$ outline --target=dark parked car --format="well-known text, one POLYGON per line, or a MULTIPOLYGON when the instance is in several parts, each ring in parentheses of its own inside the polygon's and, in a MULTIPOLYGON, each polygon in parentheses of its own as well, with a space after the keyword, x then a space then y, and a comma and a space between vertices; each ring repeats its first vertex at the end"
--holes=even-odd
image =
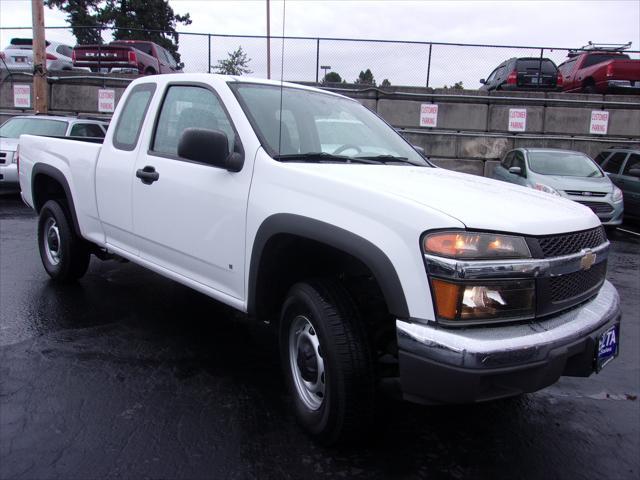
POLYGON ((491 73, 487 79, 480 79, 481 86, 480 90, 490 91, 495 90, 555 90, 562 86, 562 76, 560 75, 557 67, 553 61, 547 58, 512 58, 503 62, 491 73))
POLYGON ((76 46, 73 50, 73 65, 77 67, 87 67, 94 71, 125 71, 130 70, 136 73, 147 75, 162 73, 174 73, 181 72, 182 65, 177 63, 169 51, 151 41, 129 40, 118 40, 105 45, 86 45, 76 46))
POLYGON ((626 148, 610 148, 600 153, 595 160, 611 179, 613 183, 619 187, 623 192, 624 198, 624 213, 625 219, 630 217, 640 222, 640 149, 626 148))

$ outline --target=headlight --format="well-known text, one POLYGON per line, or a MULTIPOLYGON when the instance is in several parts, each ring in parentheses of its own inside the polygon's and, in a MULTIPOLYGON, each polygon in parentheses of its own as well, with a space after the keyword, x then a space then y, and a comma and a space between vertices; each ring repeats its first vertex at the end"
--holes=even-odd
POLYGON ((425 235, 423 239, 423 249, 425 253, 449 258, 464 259, 485 259, 530 258, 531 254, 524 238, 500 234, 484 233, 443 231, 425 235))
POLYGON ((520 280, 486 281, 479 283, 456 283, 434 278, 431 282, 434 299, 434 304, 437 316, 440 320, 449 321, 460 324, 477 320, 516 320, 535 317, 535 280, 520 280))
POLYGON ((622 201, 623 199, 623 193, 621 189, 616 186, 613 186, 613 202, 617 203, 622 201))
POLYGON ((547 193, 554 195, 560 196, 559 192, 555 189, 547 185, 539 183, 536 183, 533 187, 534 189, 547 193))

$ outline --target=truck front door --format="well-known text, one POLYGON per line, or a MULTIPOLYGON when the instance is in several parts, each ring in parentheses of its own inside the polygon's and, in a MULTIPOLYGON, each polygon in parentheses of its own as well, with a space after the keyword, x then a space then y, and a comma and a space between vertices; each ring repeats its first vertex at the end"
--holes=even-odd
POLYGON ((186 128, 201 128, 221 130, 228 136, 230 152, 239 138, 218 94, 210 87, 199 84, 175 83, 167 86, 156 117, 153 131, 149 133, 148 150, 142 147, 136 163, 136 179, 133 186, 133 216, 134 230, 140 244, 140 256, 145 260, 240 301, 244 295, 245 220, 252 170, 246 161, 242 171, 234 173, 213 166, 184 159, 177 155, 178 141, 186 128))

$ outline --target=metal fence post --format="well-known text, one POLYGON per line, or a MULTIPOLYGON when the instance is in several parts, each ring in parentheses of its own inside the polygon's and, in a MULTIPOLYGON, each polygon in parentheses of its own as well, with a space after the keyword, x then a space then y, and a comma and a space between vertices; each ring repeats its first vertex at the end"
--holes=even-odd
POLYGON ((540 85, 542 81, 543 72, 542 71, 542 64, 544 53, 544 48, 541 48, 540 51, 539 69, 538 76, 538 85, 540 85))
POLYGON ((428 61, 427 74, 426 85, 427 89, 429 87, 430 77, 431 58, 432 56, 432 48, 433 44, 431 43, 430 42, 429 47, 428 61))
POLYGON ((208 73, 211 73, 211 37, 210 33, 207 37, 208 39, 208 73))
POLYGON ((318 84, 319 82, 319 56, 320 44, 320 40, 318 37, 316 40, 316 76, 315 83, 318 84))

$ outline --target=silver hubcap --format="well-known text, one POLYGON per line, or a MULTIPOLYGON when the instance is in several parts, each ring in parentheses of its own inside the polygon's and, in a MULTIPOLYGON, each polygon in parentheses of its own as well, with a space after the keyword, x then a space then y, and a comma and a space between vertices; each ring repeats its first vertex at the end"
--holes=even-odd
POLYGON ((56 221, 52 218, 49 218, 46 222, 44 229, 45 234, 44 243, 45 252, 48 260, 52 265, 56 265, 60 263, 61 253, 61 243, 59 231, 56 221))
POLYGON ((292 322, 289 334, 289 357, 291 370, 295 387, 299 397, 310 410, 317 410, 321 407, 325 394, 325 371, 322 351, 317 333, 306 316, 299 315, 292 322))

